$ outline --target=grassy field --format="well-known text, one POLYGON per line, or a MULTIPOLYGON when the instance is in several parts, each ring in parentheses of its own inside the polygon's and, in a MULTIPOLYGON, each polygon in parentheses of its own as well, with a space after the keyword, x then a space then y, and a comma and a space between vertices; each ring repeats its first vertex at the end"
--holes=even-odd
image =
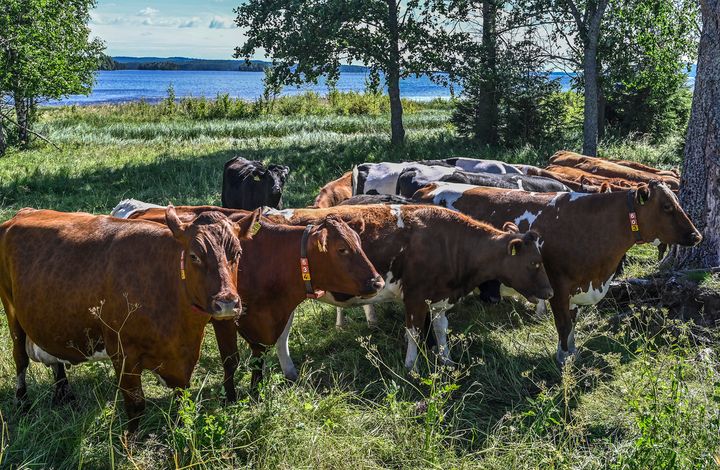
MULTIPOLYGON (((712 468, 720 465, 720 362, 713 348, 697 343, 687 325, 668 319, 664 312, 641 308, 623 311, 611 308, 583 310, 578 329, 580 356, 561 371, 554 363, 556 335, 551 317, 538 317, 522 303, 506 303, 490 307, 468 299, 449 316, 456 370, 438 368, 428 356, 417 375, 408 375, 403 369, 404 338, 401 307, 390 304, 379 309, 380 328, 369 330, 359 309, 349 312, 350 324, 340 332, 334 328, 334 308, 309 301, 300 307, 289 344, 302 377, 298 384, 285 383, 273 353, 268 358, 269 375, 258 400, 246 398, 233 405, 223 405, 219 356, 209 329, 191 387, 180 400, 148 374, 144 380, 149 407, 136 443, 122 438, 124 415, 110 364, 95 363, 71 368, 67 374, 78 400, 71 406, 51 408, 52 374, 44 365, 32 364, 28 380, 32 409, 22 415, 13 404, 15 373, 4 314, 0 323, 0 466, 30 468, 360 468, 712 468)), ((62 151, 44 144, 0 158, 0 222, 24 206, 108 213, 120 199, 132 197, 158 203, 192 204, 219 203, 222 164, 233 155, 287 164, 292 170, 285 199, 286 208, 309 205, 320 187, 358 162, 479 155, 517 162, 542 163, 558 148, 574 147, 573 142, 559 142, 551 148, 495 152, 458 139, 448 123, 448 104, 414 104, 406 116, 409 143, 400 151, 388 147, 389 121, 381 107, 370 113, 293 114, 280 105, 274 114, 236 119, 214 118, 195 119, 146 105, 45 110, 40 128, 62 151)), ((673 140, 656 146, 643 142, 605 142, 601 152, 662 166, 677 165, 680 143, 673 140)), ((629 274, 654 271, 654 249, 642 247, 631 250, 629 274)), ((246 363, 236 375, 242 397, 248 397, 249 373, 246 363)))

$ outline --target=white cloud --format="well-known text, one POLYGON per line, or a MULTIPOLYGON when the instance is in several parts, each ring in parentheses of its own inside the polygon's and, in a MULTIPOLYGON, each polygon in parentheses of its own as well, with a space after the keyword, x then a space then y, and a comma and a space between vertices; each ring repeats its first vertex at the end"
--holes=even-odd
POLYGON ((229 17, 221 16, 214 16, 210 23, 208 27, 211 29, 231 29, 235 28, 235 24, 233 19, 229 17))
POLYGON ((159 11, 159 10, 148 6, 148 7, 145 8, 139 11, 137 15, 140 16, 152 16, 156 15, 159 11))
POLYGON ((193 18, 183 21, 179 24, 179 28, 196 28, 200 26, 201 22, 200 18, 194 17, 193 18))

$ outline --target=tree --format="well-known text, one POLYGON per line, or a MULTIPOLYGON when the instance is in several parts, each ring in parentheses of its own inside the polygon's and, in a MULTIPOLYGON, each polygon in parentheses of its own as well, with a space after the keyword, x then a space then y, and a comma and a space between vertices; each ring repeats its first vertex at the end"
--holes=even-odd
POLYGON ((37 104, 44 99, 57 99, 69 94, 88 93, 100 61, 103 44, 99 39, 90 40, 88 27, 89 11, 95 4, 95 0, 4 0, 0 6, 0 95, 4 98, 11 97, 15 110, 15 124, 18 130, 17 139, 20 145, 28 144, 36 114, 37 104))
POLYGON ((467 37, 450 28, 451 18, 446 4, 436 0, 317 0, 251 0, 236 9, 238 26, 246 29, 246 43, 236 49, 235 57, 244 57, 248 62, 258 49, 273 59, 272 81, 288 85, 317 81, 320 76, 327 76, 330 80, 337 79, 341 62, 360 62, 370 67, 372 74, 383 73, 390 101, 392 144, 404 142, 403 112, 400 94, 400 80, 411 75, 427 75, 437 80, 447 80, 440 72, 451 72, 458 57, 454 52, 457 45, 467 37))
POLYGON ((720 265, 720 173, 720 82, 720 0, 701 0, 702 27, 698 55, 697 71, 691 115, 686 140, 681 184, 679 197, 681 204, 703 236, 703 241, 699 246, 688 248, 675 247, 668 261, 677 269, 686 269, 715 267, 720 265))

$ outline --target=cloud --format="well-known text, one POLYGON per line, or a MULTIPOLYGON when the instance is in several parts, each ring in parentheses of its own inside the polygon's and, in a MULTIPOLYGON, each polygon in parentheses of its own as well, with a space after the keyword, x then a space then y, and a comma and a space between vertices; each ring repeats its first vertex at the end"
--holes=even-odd
POLYGON ((159 10, 148 6, 137 13, 137 16, 149 16, 147 17, 153 16, 159 12, 159 10))
POLYGON ((200 26, 201 22, 200 18, 194 17, 190 19, 183 21, 179 24, 179 28, 196 28, 200 26))
POLYGON ((231 29, 235 28, 235 24, 233 19, 228 17, 218 16, 214 16, 209 25, 209 29, 231 29))

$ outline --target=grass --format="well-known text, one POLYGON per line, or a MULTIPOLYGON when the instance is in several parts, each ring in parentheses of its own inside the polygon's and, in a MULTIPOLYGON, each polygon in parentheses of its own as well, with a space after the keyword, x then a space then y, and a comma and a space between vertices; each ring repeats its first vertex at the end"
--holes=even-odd
MULTIPOLYGON (((28 380, 32 408, 21 414, 13 404, 15 373, 4 315, 0 324, 0 466, 23 468, 344 468, 351 465, 357 468, 712 468, 720 463, 720 361, 714 349, 694 342, 687 326, 668 319, 662 311, 638 308, 627 312, 591 308, 582 311, 577 333, 581 355, 561 372, 554 363, 556 335, 551 317, 537 317, 525 305, 512 302, 489 307, 469 298, 449 316, 456 370, 440 368, 428 356, 418 375, 408 375, 403 368, 404 339, 401 307, 389 304, 379 309, 380 328, 369 330, 359 309, 351 310, 349 326, 337 332, 332 308, 309 301, 300 307, 290 342, 292 355, 302 371, 298 384, 285 383, 273 353, 268 358, 269 372, 258 401, 248 398, 249 375, 246 363, 237 374, 241 402, 224 406, 221 388, 222 369, 210 329, 189 390, 179 398, 148 375, 143 379, 150 404, 137 442, 128 442, 122 435, 124 415, 110 364, 96 363, 74 367, 67 372, 78 402, 62 408, 50 407, 52 376, 48 368, 32 363, 28 380)), ((145 104, 47 110, 39 129, 62 147, 62 152, 42 144, 25 151, 13 151, 0 160, 0 221, 26 206, 108 213, 121 198, 133 197, 159 203, 192 204, 219 203, 222 164, 234 155, 286 164, 292 168, 285 200, 287 207, 308 205, 323 184, 359 162, 465 156, 479 156, 541 164, 558 148, 576 149, 572 142, 559 142, 551 148, 504 151, 478 147, 457 138, 448 123, 449 105, 418 103, 406 117, 408 143, 398 151, 388 146, 388 118, 383 112, 351 115, 342 113, 280 116, 278 110, 241 119, 194 117, 145 104)), ((677 166, 677 140, 657 146, 641 141, 604 142, 602 153, 664 166, 677 166)), ((656 270, 653 248, 638 247, 631 251, 627 276, 656 270)))

